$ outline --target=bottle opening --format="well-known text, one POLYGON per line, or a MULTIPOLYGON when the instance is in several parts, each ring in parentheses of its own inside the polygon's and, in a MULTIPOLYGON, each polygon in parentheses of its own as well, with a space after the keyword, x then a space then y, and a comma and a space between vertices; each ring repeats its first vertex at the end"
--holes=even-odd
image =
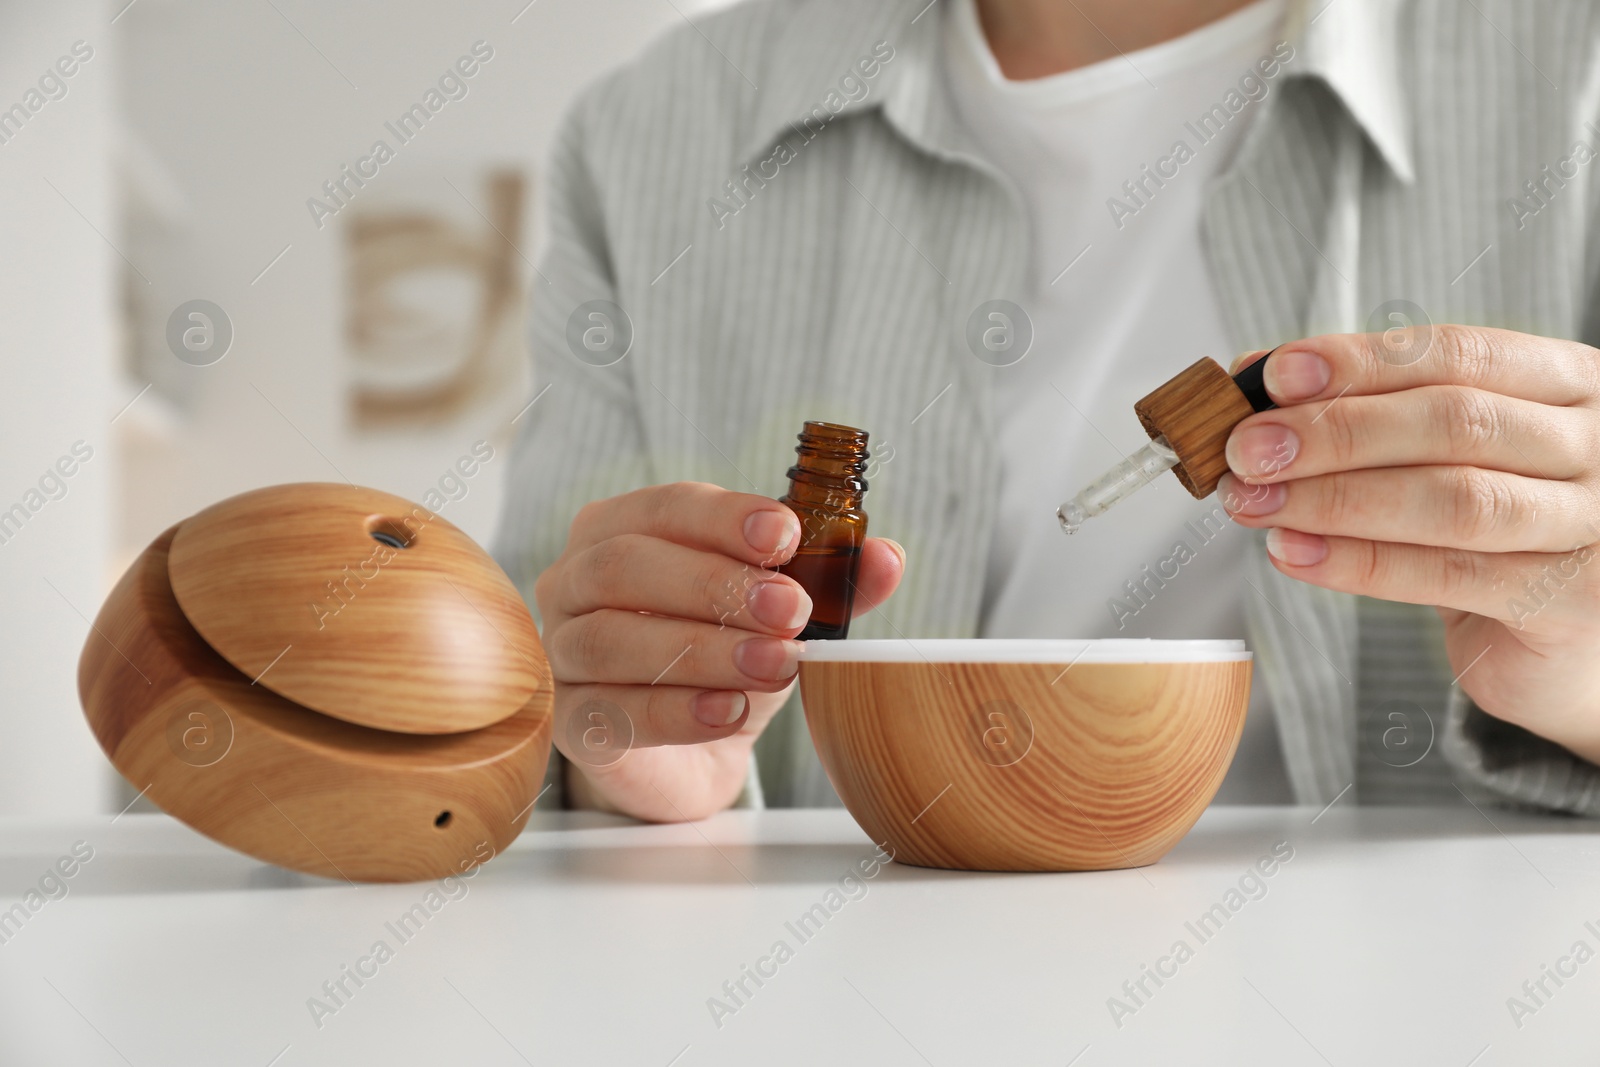
POLYGON ((870 454, 867 449, 868 433, 857 428, 826 422, 808 421, 798 438, 799 444, 794 448, 799 458, 789 473, 790 477, 816 481, 820 484, 848 485, 854 491, 862 491, 867 487, 863 476, 870 454))

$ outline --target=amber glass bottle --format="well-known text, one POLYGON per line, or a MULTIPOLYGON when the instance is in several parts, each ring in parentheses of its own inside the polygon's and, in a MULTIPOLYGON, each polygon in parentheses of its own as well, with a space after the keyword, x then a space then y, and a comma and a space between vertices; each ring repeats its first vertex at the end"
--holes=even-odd
POLYGON ((863 509, 868 436, 865 431, 833 423, 807 421, 799 437, 798 460, 789 470, 790 488, 781 501, 796 513, 802 525, 799 546, 792 559, 778 570, 798 582, 813 600, 813 611, 807 626, 798 636, 800 640, 837 639, 847 637, 861 552, 866 537, 867 517, 863 509))

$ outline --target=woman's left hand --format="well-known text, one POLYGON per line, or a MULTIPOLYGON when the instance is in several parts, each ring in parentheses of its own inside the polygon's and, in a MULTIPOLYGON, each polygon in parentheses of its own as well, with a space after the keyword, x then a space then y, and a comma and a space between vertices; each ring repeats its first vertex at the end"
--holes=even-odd
POLYGON ((1437 325, 1381 334, 1321 336, 1276 348, 1264 372, 1266 389, 1280 408, 1252 415, 1235 428, 1226 447, 1230 470, 1217 490, 1223 505, 1241 526, 1270 528, 1267 549, 1283 574, 1335 590, 1437 607, 1445 623, 1449 657, 1462 689, 1487 713, 1526 728, 1600 763, 1600 563, 1600 435, 1600 351, 1582 344, 1490 329, 1437 325))

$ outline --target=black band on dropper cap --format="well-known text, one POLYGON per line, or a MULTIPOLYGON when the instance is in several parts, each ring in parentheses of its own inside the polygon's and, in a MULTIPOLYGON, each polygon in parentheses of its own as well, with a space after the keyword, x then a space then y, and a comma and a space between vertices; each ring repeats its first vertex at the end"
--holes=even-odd
POLYGON ((1277 407, 1266 391, 1264 383, 1264 369, 1275 348, 1231 378, 1245 396, 1256 413, 1277 407))

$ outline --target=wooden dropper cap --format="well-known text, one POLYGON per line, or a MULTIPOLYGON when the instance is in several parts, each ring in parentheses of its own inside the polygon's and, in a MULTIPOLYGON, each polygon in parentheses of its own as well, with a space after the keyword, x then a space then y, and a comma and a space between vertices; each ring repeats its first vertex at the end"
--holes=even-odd
POLYGON ((1195 498, 1204 498, 1214 492, 1222 474, 1229 470, 1224 447, 1233 428, 1248 415, 1275 407, 1264 387, 1263 374, 1270 352, 1231 378, 1220 364, 1209 358, 1201 359, 1137 402, 1134 410, 1150 438, 1163 437, 1179 459, 1173 472, 1195 498))

